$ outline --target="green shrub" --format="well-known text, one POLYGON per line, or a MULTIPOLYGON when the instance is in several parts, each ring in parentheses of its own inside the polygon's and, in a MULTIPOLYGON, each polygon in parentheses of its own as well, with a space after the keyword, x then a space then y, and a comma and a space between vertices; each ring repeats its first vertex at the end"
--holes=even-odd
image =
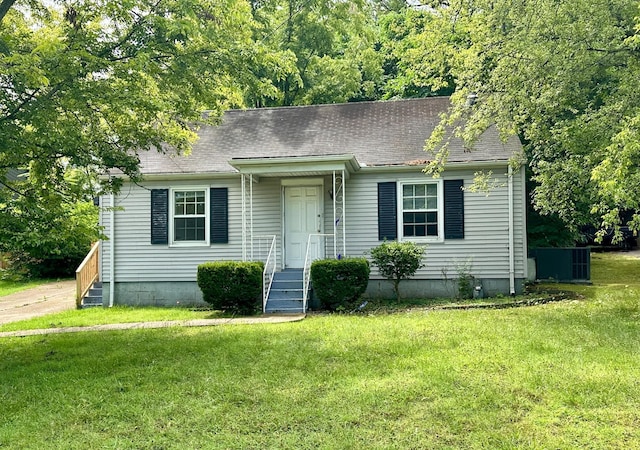
POLYGON ((368 261, 364 258, 347 258, 343 259, 326 259, 314 261, 311 266, 311 278, 314 291, 320 301, 323 308, 333 311, 343 309, 351 309, 355 307, 359 299, 366 290, 368 283, 370 270, 368 261))
POLYGON ((92 244, 101 237, 98 225, 98 208, 91 202, 66 203, 59 205, 33 205, 20 198, 10 203, 3 203, 0 197, 0 253, 5 253, 8 264, 13 274, 41 278, 71 277, 75 275, 75 271, 90 249, 92 244))
POLYGON ((245 315, 254 314, 261 306, 262 289, 264 264, 259 262, 218 261, 220 262, 208 262, 198 266, 197 277, 197 283, 203 294, 203 299, 217 309, 245 315))
POLYGON ((424 245, 419 245, 410 241, 400 242, 395 241, 389 242, 385 242, 371 250, 373 264, 377 266, 381 275, 393 282, 393 286, 396 299, 400 299, 399 282, 404 279, 408 279, 414 275, 418 269, 424 266, 422 260, 426 250, 424 245))

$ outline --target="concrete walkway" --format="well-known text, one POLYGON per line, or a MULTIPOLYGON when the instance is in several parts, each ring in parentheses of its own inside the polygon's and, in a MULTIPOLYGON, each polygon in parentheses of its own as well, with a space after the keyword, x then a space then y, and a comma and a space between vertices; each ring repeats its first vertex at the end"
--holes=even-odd
MULTIPOLYGON (((0 325, 12 322, 24 320, 72 309, 75 309, 75 279, 45 284, 37 287, 0 297, 0 325)), ((304 319, 305 314, 295 314, 293 315, 266 315, 250 317, 189 320, 175 321, 164 321, 111 324, 81 327, 52 328, 5 332, 0 332, 0 337, 20 337, 36 335, 68 333, 92 331, 162 328, 179 326, 192 327, 265 323, 282 323, 298 321, 304 319)))
POLYGON ((5 296, 0 297, 0 324, 4 324, 17 321, 25 320, 40 316, 72 309, 76 308, 75 299, 75 288, 76 284, 75 280, 65 280, 46 284, 33 288, 5 296))
POLYGON ((262 323, 265 324, 286 323, 300 321, 305 318, 305 314, 290 314, 285 315, 265 315, 252 317, 232 318, 206 319, 175 321, 140 322, 132 323, 110 324, 80 327, 52 328, 4 332, 0 332, 0 338, 5 337, 21 337, 37 335, 71 333, 93 331, 127 330, 132 329, 147 329, 177 327, 197 327, 227 325, 254 324, 262 323))

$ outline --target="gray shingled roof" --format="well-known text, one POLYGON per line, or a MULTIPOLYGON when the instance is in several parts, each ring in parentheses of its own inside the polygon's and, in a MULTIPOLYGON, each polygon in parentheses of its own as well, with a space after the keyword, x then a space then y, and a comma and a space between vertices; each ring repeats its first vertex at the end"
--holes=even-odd
MULTIPOLYGON (((362 166, 385 166, 409 164, 428 160, 430 155, 423 151, 424 144, 439 120, 439 114, 446 111, 450 103, 447 97, 389 101, 239 110, 226 111, 220 125, 203 127, 190 155, 172 157, 154 152, 145 152, 140 155, 142 174, 202 173, 231 172, 237 171, 228 162, 233 158, 264 158, 322 156, 353 154, 362 166)), ((516 138, 502 143, 494 127, 485 133, 472 152, 465 152, 461 142, 455 139, 450 146, 450 162, 472 162, 505 161, 522 148, 516 138)))

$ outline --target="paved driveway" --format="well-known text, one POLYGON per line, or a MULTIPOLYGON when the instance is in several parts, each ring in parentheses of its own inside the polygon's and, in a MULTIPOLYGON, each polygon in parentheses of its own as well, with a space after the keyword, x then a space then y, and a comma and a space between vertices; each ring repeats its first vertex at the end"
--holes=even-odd
POLYGON ((0 297, 0 324, 18 321, 75 308, 75 280, 66 280, 47 284, 6 296, 0 297))

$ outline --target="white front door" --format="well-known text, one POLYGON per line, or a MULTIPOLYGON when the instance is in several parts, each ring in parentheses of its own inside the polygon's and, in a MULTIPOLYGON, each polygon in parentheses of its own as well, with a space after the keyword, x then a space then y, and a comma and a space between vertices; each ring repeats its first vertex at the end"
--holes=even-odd
MULTIPOLYGON (((303 268, 307 249, 308 235, 322 232, 321 193, 321 186, 285 186, 284 231, 285 253, 285 268, 303 268)), ((311 252, 310 256, 314 259, 321 257, 319 239, 312 239, 311 252)))

